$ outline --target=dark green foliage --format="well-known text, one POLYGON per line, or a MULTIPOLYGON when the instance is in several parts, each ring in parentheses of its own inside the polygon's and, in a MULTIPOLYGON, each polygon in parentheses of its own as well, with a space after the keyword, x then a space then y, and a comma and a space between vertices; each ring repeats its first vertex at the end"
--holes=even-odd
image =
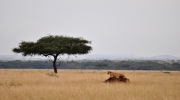
POLYGON ((18 53, 22 53, 23 56, 26 56, 31 55, 29 56, 38 55, 48 57, 52 57, 54 58, 53 62, 54 72, 57 73, 56 61, 57 61, 59 55, 63 55, 65 54, 70 55, 85 54, 89 53, 92 49, 92 47, 87 45, 88 44, 92 42, 90 41, 88 41, 82 38, 78 38, 63 36, 57 36, 48 35, 50 36, 43 37, 38 40, 36 41, 38 42, 26 42, 24 41, 20 43, 18 47, 13 49, 13 52, 18 53))
MULTIPOLYGON (((61 66, 57 66, 57 68, 62 69, 104 69, 121 70, 180 70, 180 67, 174 67, 180 64, 176 63, 178 64, 172 64, 164 62, 165 63, 159 63, 155 61, 137 61, 139 62, 133 61, 118 61, 120 62, 115 61, 111 61, 107 60, 109 61, 65 61, 61 61, 61 66)), ((25 61, 15 60, 17 61, 0 62, 0 68, 17 68, 22 69, 26 68, 27 69, 31 68, 40 69, 51 69, 51 62, 47 61, 25 61)), ((59 62, 60 61, 56 62, 59 63, 59 62)))
POLYGON ((172 66, 177 69, 180 69, 180 64, 178 63, 173 63, 172 66))
POLYGON ((66 54, 70 55, 81 54, 87 54, 91 49, 92 51, 92 47, 85 44, 91 43, 91 42, 86 40, 82 38, 78 38, 62 36, 56 36, 48 35, 50 36, 43 37, 35 42, 26 42, 24 41, 20 43, 18 48, 14 48, 13 51, 13 52, 18 53, 22 53, 24 57, 25 56, 30 55, 30 56, 37 55, 50 56, 48 55, 56 56, 60 54, 66 54))
POLYGON ((94 66, 103 67, 108 66, 108 65, 104 63, 101 63, 94 66))
POLYGON ((101 63, 94 65, 97 66, 96 69, 106 69, 108 65, 109 64, 104 63, 101 63))
POLYGON ((51 62, 45 61, 23 61, 17 60, 15 61, 1 62, 0 63, 0 67, 3 68, 8 68, 23 69, 40 69, 45 68, 46 69, 50 69, 52 65, 51 62))

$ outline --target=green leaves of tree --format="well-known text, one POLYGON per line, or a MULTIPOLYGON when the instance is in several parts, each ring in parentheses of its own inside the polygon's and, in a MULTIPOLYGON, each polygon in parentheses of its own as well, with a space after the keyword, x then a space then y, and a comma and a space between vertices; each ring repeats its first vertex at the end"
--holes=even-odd
POLYGON ((92 48, 93 47, 86 45, 91 43, 91 41, 86 40, 82 38, 76 38, 72 37, 62 36, 54 35, 56 36, 51 35, 44 37, 43 37, 38 40, 36 41, 38 42, 26 42, 24 41, 19 44, 19 47, 13 49, 13 52, 17 53, 21 53, 25 56, 30 55, 30 56, 35 55, 45 55, 43 56, 52 55, 56 55, 56 56, 60 54, 66 54, 70 55, 81 54, 85 54, 92 50, 92 48))

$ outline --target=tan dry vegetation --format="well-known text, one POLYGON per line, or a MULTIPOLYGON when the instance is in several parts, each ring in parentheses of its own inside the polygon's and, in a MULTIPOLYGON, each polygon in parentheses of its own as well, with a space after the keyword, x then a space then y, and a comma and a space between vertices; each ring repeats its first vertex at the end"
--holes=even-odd
POLYGON ((0 72, 0 100, 180 100, 180 72, 165 73, 158 71, 114 71, 117 72, 123 73, 126 77, 130 79, 131 83, 130 84, 118 83, 108 84, 110 83, 104 83, 103 81, 110 77, 107 75, 107 71, 82 70, 58 70, 58 77, 51 75, 52 70, 26 70, 28 69, 23 70, 7 69, 9 70, 1 69, 0 72))

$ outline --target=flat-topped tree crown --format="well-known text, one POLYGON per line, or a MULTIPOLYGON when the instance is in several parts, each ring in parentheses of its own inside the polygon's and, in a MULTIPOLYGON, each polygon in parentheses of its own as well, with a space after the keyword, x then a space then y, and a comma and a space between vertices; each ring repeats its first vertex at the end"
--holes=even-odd
POLYGON ((82 38, 77 38, 65 36, 60 35, 62 36, 54 35, 56 36, 50 35, 49 36, 43 37, 38 40, 36 41, 38 42, 30 42, 22 41, 19 45, 18 47, 13 49, 13 52, 18 53, 22 53, 23 56, 26 56, 31 55, 29 56, 37 55, 41 55, 46 57, 53 56, 54 58, 53 65, 55 74, 56 72, 57 74, 56 61, 58 56, 61 55, 65 54, 70 55, 85 54, 89 53, 92 49, 92 48, 93 47, 86 45, 91 43, 91 41, 86 40, 82 38))

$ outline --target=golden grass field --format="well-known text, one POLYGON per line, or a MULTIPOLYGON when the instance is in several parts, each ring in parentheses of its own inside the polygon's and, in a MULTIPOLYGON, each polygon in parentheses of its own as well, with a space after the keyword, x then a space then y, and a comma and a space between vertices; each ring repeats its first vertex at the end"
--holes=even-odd
POLYGON ((103 81, 109 78, 109 75, 107 75, 107 70, 98 71, 96 70, 58 70, 57 77, 52 74, 53 70, 49 70, 15 69, 0 69, 0 100, 180 100, 180 73, 179 71, 167 73, 164 73, 160 71, 126 71, 118 70, 114 72, 119 72, 125 74, 126 77, 130 79, 131 83, 104 83, 103 81))

